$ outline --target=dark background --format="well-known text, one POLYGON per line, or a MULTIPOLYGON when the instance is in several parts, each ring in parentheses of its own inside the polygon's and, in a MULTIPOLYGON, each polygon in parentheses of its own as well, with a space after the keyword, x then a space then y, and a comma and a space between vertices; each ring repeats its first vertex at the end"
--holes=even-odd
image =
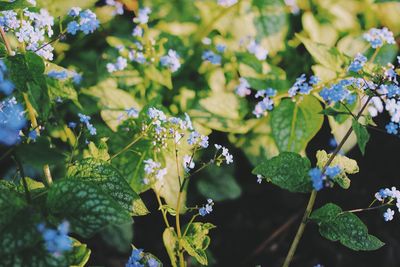
MULTIPOLYGON (((216 203, 213 213, 207 216, 206 220, 218 226, 210 232, 212 240, 209 249, 212 255, 210 261, 215 266, 253 266, 260 265, 264 267, 281 266, 294 236, 308 200, 308 194, 294 194, 267 183, 257 184, 255 176, 251 174, 252 166, 240 150, 233 150, 236 162, 236 178, 242 188, 242 196, 235 200, 216 203)), ((352 251, 336 242, 329 241, 320 236, 316 225, 312 223, 308 224, 291 266, 313 266, 319 263, 326 267, 363 266, 381 266, 390 267, 399 266, 400 258, 400 243, 399 220, 396 209, 395 220, 386 223, 382 216, 383 210, 366 211, 357 214, 369 228, 370 232, 387 244, 377 251, 367 252, 352 251)), ((398 186, 398 178, 400 139, 377 130, 369 130, 371 137, 366 150, 366 155, 363 157, 356 146, 346 155, 358 161, 360 172, 351 176, 352 184, 348 191, 337 187, 320 191, 314 209, 328 202, 336 203, 345 210, 368 207, 374 197, 375 192, 384 187, 398 186)), ((165 266, 169 266, 169 260, 162 243, 162 234, 164 227, 161 215, 157 210, 158 206, 153 195, 148 192, 142 196, 152 213, 148 216, 135 218, 134 229, 135 236, 134 241, 135 245, 158 256, 165 266)), ((105 244, 97 235, 87 242, 93 253, 89 265, 108 266, 123 266, 130 254, 119 254, 105 244)), ((325 121, 323 128, 311 142, 307 151, 309 158, 314 160, 317 149, 331 150, 328 144, 331 136, 327 121, 325 121)), ((189 188, 189 195, 195 196, 188 203, 203 203, 205 198, 200 197, 193 186, 189 188)), ((378 123, 379 128, 384 129, 386 118, 379 118, 378 123)), ((220 140, 222 135, 214 134, 212 138, 220 140)), ((183 216, 184 221, 190 219, 183 216)), ((188 266, 196 266, 192 262, 188 266)))

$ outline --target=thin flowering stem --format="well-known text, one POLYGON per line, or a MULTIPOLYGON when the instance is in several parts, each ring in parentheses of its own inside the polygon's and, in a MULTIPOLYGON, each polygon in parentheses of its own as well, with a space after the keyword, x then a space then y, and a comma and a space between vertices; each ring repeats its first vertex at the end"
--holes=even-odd
POLYGON ((185 267, 184 255, 183 254, 182 247, 182 243, 181 241, 182 237, 180 221, 180 214, 182 193, 183 193, 180 189, 178 193, 176 212, 175 217, 176 228, 178 240, 178 254, 180 265, 180 267, 185 267))
POLYGON ((373 207, 364 208, 349 210, 340 212, 338 215, 340 215, 346 213, 356 213, 366 211, 374 210, 391 205, 393 205, 389 202, 387 203, 386 203, 373 207))
POLYGON ((170 228, 170 225, 168 219, 166 215, 166 212, 164 208, 163 209, 163 205, 160 197, 157 191, 155 190, 152 191, 155 193, 157 199, 158 205, 159 203, 159 208, 161 211, 163 218, 165 224, 167 228, 170 228))
POLYGON ((40 47, 34 51, 35 53, 39 51, 49 45, 59 40, 60 39, 61 39, 66 36, 66 31, 61 33, 57 36, 57 37, 48 42, 44 44, 40 47))
MULTIPOLYGON (((292 260, 296 251, 301 238, 303 234, 310 215, 313 209, 317 195, 317 191, 313 190, 311 194, 305 211, 303 215, 302 220, 300 224, 294 239, 283 264, 283 267, 288 267, 292 260)), ((353 130, 351 126, 339 144, 335 149, 322 169, 322 174, 324 174, 326 170, 330 165, 334 159, 338 154, 347 140, 350 136, 353 130)), ((361 116, 372 98, 370 95, 367 100, 362 107, 356 116, 355 120, 358 121, 361 116)))
POLYGON ((10 44, 3 28, 4 27, 0 27, 0 34, 3 40, 6 47, 7 53, 10 55, 12 55, 12 50, 10 44))
POLYGON ((110 157, 109 161, 113 160, 115 158, 126 151, 135 144, 143 138, 145 134, 145 132, 142 132, 141 134, 132 141, 126 146, 118 152, 112 156, 110 157))
POLYGON ((378 47, 374 52, 374 53, 371 57, 369 61, 369 63, 373 63, 380 50, 380 47, 378 47))

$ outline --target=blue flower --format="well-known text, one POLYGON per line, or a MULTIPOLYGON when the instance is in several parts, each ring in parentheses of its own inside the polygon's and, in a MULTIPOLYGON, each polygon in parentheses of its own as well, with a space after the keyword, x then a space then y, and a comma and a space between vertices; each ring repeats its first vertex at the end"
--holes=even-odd
POLYGON ((0 102, 0 143, 10 146, 18 142, 20 138, 19 133, 21 129, 25 127, 26 123, 26 120, 24 116, 24 110, 22 106, 18 104, 14 97, 13 98, 4 100, 0 102))
POLYGON ((221 63, 221 56, 216 54, 212 51, 210 50, 206 50, 208 51, 203 52, 202 59, 210 62, 211 64, 216 65, 220 65, 221 63))
POLYGON ((213 210, 212 205, 213 207, 214 203, 212 199, 208 199, 206 205, 199 209, 199 215, 204 217, 205 216, 208 214, 210 214, 213 210))
POLYGON ((160 58, 160 62, 162 66, 167 67, 173 72, 177 71, 180 67, 181 65, 179 61, 179 56, 176 51, 175 51, 171 49, 168 52, 168 54, 160 58))
POLYGON ((96 129, 90 122, 91 119, 90 116, 89 116, 79 113, 78 115, 80 119, 80 122, 84 123, 89 131, 90 134, 92 135, 96 135, 97 132, 96 129))
POLYGON ((348 71, 357 72, 361 70, 364 65, 367 61, 367 58, 360 53, 358 53, 348 68, 348 71))
POLYGON ((74 35, 79 31, 80 27, 79 23, 75 21, 72 21, 67 24, 67 33, 69 33, 73 35, 74 35))
POLYGON ((387 124, 385 128, 386 128, 387 133, 390 134, 396 135, 398 132, 398 128, 400 127, 396 124, 392 122, 391 122, 387 124))
POLYGON ((290 97, 293 97, 299 93, 301 94, 305 94, 305 95, 310 93, 312 89, 312 86, 318 83, 319 82, 319 78, 316 76, 311 76, 308 83, 307 84, 307 79, 305 74, 303 74, 297 78, 296 79, 295 83, 292 86, 288 91, 290 97))
POLYGON ((87 9, 87 10, 82 11, 80 14, 80 30, 86 34, 92 33, 98 28, 100 23, 96 16, 96 14, 92 12, 93 11, 87 9))
POLYGON ((364 39, 370 43, 373 49, 374 48, 375 49, 382 46, 386 43, 389 44, 395 44, 395 42, 392 31, 387 30, 389 29, 385 27, 381 29, 373 28, 363 35, 364 39))
POLYGON ((323 176, 321 170, 318 168, 314 168, 309 171, 309 175, 311 178, 313 186, 313 188, 317 191, 321 190, 323 187, 323 176))
POLYGON ((67 71, 57 71, 51 70, 53 71, 49 71, 47 75, 52 78, 60 80, 66 80, 68 78, 68 74, 67 71))
POLYGON ((78 31, 82 31, 85 34, 93 33, 99 26, 100 24, 99 20, 97 18, 95 13, 88 9, 82 11, 81 12, 79 8, 72 8, 69 13, 69 15, 77 19, 68 23, 67 28, 67 32, 73 35, 75 35, 78 31))
POLYGON ((325 174, 331 178, 333 178, 337 176, 341 173, 341 170, 339 166, 337 165, 333 166, 331 166, 327 167, 326 172, 325 170, 325 174))
POLYGON ((216 47, 217 51, 221 53, 224 53, 226 49, 226 45, 221 44, 217 44, 216 47))
POLYGON ((37 227, 38 231, 42 234, 43 239, 45 242, 45 246, 48 252, 49 252, 55 256, 61 256, 65 252, 72 250, 72 239, 68 236, 69 228, 69 224, 67 221, 63 221, 56 229, 46 228, 45 224, 39 224, 37 227))
POLYGON ((73 122, 69 122, 68 125, 68 127, 72 129, 76 128, 77 124, 78 123, 73 122))
POLYGON ((144 264, 141 264, 140 261, 142 260, 143 256, 143 249, 133 249, 130 257, 128 260, 128 261, 125 266, 128 267, 144 267, 144 264))
POLYGON ((136 23, 143 24, 147 24, 149 20, 149 14, 151 13, 151 9, 147 7, 146 7, 139 9, 137 16, 133 21, 136 23))
POLYGON ((392 209, 388 208, 386 212, 383 214, 385 222, 393 220, 394 216, 394 211, 392 209))
POLYGON ((151 258, 147 261, 148 267, 156 267, 160 266, 159 262, 155 259, 153 258, 151 258))
POLYGON ((3 60, 0 59, 0 93, 2 93, 6 95, 10 95, 13 91, 15 87, 13 83, 10 80, 6 79, 7 72, 7 68, 3 60))
POLYGON ((327 87, 323 88, 319 94, 323 99, 324 100, 329 103, 341 101, 347 100, 345 101, 352 103, 350 102, 356 101, 355 100, 354 96, 350 96, 351 94, 349 90, 346 87, 352 84, 354 82, 351 80, 341 80, 341 81, 335 84, 328 88, 327 87))
POLYGON ((31 130, 28 135, 29 138, 35 141, 37 137, 37 131, 35 130, 31 130))

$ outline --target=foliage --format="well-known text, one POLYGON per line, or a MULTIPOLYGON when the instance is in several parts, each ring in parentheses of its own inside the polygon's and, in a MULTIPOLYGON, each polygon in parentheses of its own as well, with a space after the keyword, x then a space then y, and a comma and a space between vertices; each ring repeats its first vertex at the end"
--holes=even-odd
POLYGON ((154 0, 132 1, 114 1, 2 0, 0 4, 0 162, 12 162, 1 170, 0 193, 0 261, 2 266, 84 266, 89 260, 91 250, 78 239, 100 234, 104 241, 121 252, 133 251, 126 266, 163 266, 156 256, 130 245, 135 242, 132 226, 133 218, 151 213, 140 195, 148 191, 156 198, 165 227, 161 238, 171 262, 164 266, 185 267, 189 257, 202 266, 211 263, 208 250, 215 225, 200 220, 211 214, 216 201, 228 201, 239 197, 244 191, 235 176, 242 163, 234 160, 241 151, 254 167, 253 173, 260 184, 263 180, 294 193, 311 193, 304 217, 284 264, 289 266, 307 222, 316 222, 322 236, 354 250, 377 250, 385 244, 369 233, 367 227, 354 213, 361 211, 385 208, 384 220, 393 220, 392 204, 400 208, 400 192, 395 188, 382 190, 375 194, 376 199, 369 208, 345 211, 335 204, 329 203, 313 211, 317 191, 329 190, 336 184, 347 190, 351 185, 350 175, 359 172, 358 163, 344 155, 357 144, 364 157, 370 136, 369 129, 384 128, 376 124, 376 116, 386 111, 390 120, 384 127, 387 133, 398 136, 400 132, 400 88, 397 80, 399 60, 396 39, 400 32, 398 14, 384 15, 399 9, 397 1, 362 1, 350 0, 328 1, 239 0, 169 1, 154 0), (325 120, 337 142, 332 152, 318 150, 313 168, 314 158, 307 149, 310 142, 321 130, 325 120), (206 200, 204 205, 194 204, 196 192, 206 200))

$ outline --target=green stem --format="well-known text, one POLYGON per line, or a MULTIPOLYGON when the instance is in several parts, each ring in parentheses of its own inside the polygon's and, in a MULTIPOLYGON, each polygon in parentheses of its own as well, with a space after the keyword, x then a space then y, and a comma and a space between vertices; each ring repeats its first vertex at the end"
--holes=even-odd
POLYGON ((45 177, 45 181, 47 186, 50 187, 50 185, 51 185, 53 181, 49 166, 50 165, 46 164, 43 167, 43 169, 45 177))
MULTIPOLYGON (((313 190, 311 194, 305 211, 303 217, 290 248, 288 253, 283 264, 283 267, 288 267, 290 264, 297 249, 300 240, 303 234, 310 215, 314 206, 317 194, 317 191, 313 190)), ((350 136, 353 130, 351 126, 339 144, 329 158, 322 170, 322 173, 325 173, 326 169, 332 162, 342 148, 345 143, 350 136)), ((369 96, 367 100, 362 107, 354 120, 358 121, 373 96, 369 96)))
POLYGON ((23 184, 26 198, 27 202, 30 203, 31 201, 31 197, 28 185, 26 179, 24 170, 21 162, 19 158, 15 152, 14 154, 14 158, 17 165, 18 170, 22 179, 23 184))
POLYGON ((0 27, 0 34, 3 40, 6 47, 6 48, 8 55, 12 55, 12 50, 6 35, 4 30, 3 27, 0 27))
POLYGON ((180 215, 181 201, 182 193, 183 192, 179 191, 178 195, 176 212, 175 219, 177 233, 178 241, 178 252, 179 262, 180 267, 185 267, 184 254, 183 256, 182 244, 181 239, 182 241, 182 236, 180 222, 180 215))
POLYGON ((164 221, 167 228, 170 228, 170 225, 166 215, 166 211, 163 209, 163 205, 161 199, 159 195, 156 191, 157 190, 153 190, 156 196, 158 204, 159 204, 159 208, 161 211, 163 218, 164 221))
POLYGON ((113 159, 126 151, 136 143, 143 137, 145 133, 143 131, 141 134, 130 143, 121 150, 112 156, 111 156, 109 160, 111 161, 113 159))

